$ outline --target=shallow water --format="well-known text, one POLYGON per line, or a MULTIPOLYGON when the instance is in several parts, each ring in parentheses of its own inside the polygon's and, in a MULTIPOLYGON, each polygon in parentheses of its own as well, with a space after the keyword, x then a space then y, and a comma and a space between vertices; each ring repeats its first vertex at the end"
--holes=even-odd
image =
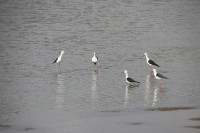
POLYGON ((32 0, 26 1, 18 0, 14 1, 0 1, 0 58, 1 62, 0 69, 0 123, 40 123, 37 125, 42 125, 45 123, 57 123, 69 117, 70 121, 75 116, 82 117, 80 112, 95 111, 118 111, 141 110, 154 107, 200 107, 200 43, 200 0, 194 0, 191 1, 183 0, 172 1, 168 0, 143 0, 139 1, 123 0, 107 0, 103 1, 89 0, 61 0, 57 1, 53 0, 40 1, 32 0), (144 52, 147 52, 151 58, 161 66, 158 71, 170 79, 167 80, 161 80, 163 86, 159 87, 158 82, 151 73, 144 56, 144 52), (142 83, 138 86, 134 87, 127 86, 123 72, 127 68, 130 77, 142 83), (57 74, 57 64, 51 64, 60 53, 61 49, 65 51, 61 64, 61 74, 57 74), (94 70, 91 59, 95 50, 99 59, 98 65, 99 69, 97 74, 94 70))

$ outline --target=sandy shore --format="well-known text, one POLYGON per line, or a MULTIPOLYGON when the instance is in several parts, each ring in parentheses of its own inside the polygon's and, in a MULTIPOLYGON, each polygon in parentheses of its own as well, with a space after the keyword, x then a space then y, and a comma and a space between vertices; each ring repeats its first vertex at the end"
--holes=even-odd
POLYGON ((21 133, 25 132, 32 133, 135 133, 176 133, 200 133, 200 109, 186 108, 182 108, 178 107, 176 108, 153 108, 138 112, 133 112, 113 111, 91 112, 93 113, 82 114, 82 117, 77 117, 74 119, 69 121, 65 120, 59 123, 55 123, 51 122, 46 125, 40 125, 39 127, 35 125, 29 125, 29 126, 21 124, 20 125, 0 124, 0 132, 4 133, 21 133))
MULTIPOLYGON (((132 132, 139 133, 174 133, 199 133, 200 131, 200 109, 178 108, 158 108, 154 109, 148 109, 148 111, 136 112, 115 112, 115 116, 113 111, 110 112, 111 115, 106 115, 102 117, 94 118, 83 119, 84 123, 80 129, 84 132, 91 133, 134 133, 132 132)), ((106 112, 109 114, 109 111, 106 112)))

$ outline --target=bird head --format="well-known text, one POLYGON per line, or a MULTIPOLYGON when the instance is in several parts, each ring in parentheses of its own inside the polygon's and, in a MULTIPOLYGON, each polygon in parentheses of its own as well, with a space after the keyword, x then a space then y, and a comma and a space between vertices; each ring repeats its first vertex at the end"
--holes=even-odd
POLYGON ((64 51, 61 51, 61 54, 64 54, 64 51))
POLYGON ((125 75, 127 72, 127 70, 124 70, 125 75))
POLYGON ((156 69, 153 69, 153 72, 156 73, 157 73, 156 69))

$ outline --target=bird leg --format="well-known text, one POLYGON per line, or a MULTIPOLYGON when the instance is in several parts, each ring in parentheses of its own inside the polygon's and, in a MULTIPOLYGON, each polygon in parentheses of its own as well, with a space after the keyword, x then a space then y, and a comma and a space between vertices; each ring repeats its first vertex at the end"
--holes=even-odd
POLYGON ((60 73, 61 73, 60 63, 59 61, 59 65, 60 73))
POLYGON ((98 71, 98 67, 96 63, 96 71, 98 71))
POLYGON ((152 66, 150 66, 151 72, 153 72, 152 66))
POLYGON ((60 62, 58 64, 58 73, 61 73, 60 62))
POLYGON ((151 76, 153 75, 153 71, 150 72, 151 76))
POLYGON ((59 72, 59 63, 58 65, 58 74, 59 72))
POLYGON ((161 86, 161 81, 159 79, 159 86, 161 86))
POLYGON ((94 64, 94 71, 97 72, 98 71, 98 67, 97 64, 94 64))
POLYGON ((96 69, 96 65, 94 63, 94 72, 96 69))

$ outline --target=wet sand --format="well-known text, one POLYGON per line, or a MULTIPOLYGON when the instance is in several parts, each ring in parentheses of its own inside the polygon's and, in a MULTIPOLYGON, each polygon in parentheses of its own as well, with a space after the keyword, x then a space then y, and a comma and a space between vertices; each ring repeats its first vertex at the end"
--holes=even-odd
POLYGON ((142 111, 137 112, 115 111, 94 112, 86 113, 82 113, 80 117, 72 120, 59 123, 53 122, 49 125, 48 122, 48 127, 44 125, 44 126, 40 125, 40 127, 33 126, 27 125, 18 125, 0 124, 0 131, 8 133, 21 133, 25 132, 40 133, 48 132, 59 133, 86 133, 84 132, 91 133, 131 133, 135 132, 140 133, 167 133, 171 132, 182 133, 199 133, 200 129, 200 109, 196 109, 188 107, 176 107, 174 108, 161 108, 149 109, 142 111))

